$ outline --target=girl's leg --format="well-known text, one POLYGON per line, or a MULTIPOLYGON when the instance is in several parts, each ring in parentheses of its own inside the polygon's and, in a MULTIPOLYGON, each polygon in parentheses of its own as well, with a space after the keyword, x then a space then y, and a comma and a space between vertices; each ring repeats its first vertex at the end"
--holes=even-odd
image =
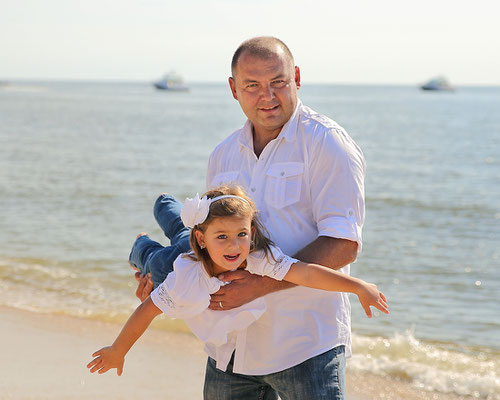
POLYGON ((162 194, 156 201, 154 207, 154 215, 156 220, 166 236, 170 239, 171 245, 164 247, 160 244, 152 240, 146 235, 140 236, 136 239, 129 257, 129 262, 132 267, 144 274, 151 273, 151 278, 154 284, 154 288, 164 281, 166 277, 173 269, 173 263, 180 254, 190 250, 189 240, 190 230, 184 226, 180 217, 180 210, 182 205, 172 196, 167 194, 162 194))
POLYGON ((155 288, 164 281, 166 277, 173 269, 173 263, 177 257, 182 252, 177 244, 165 247, 158 243, 152 240, 146 235, 142 235, 137 238, 132 248, 129 258, 129 264, 135 269, 145 275, 150 273, 153 284, 153 288, 155 288))
POLYGON ((171 245, 177 245, 182 252, 186 252, 190 250, 189 242, 190 228, 185 227, 180 217, 180 213, 182 204, 169 194, 163 193, 156 201, 154 207, 154 217, 166 236, 170 239, 171 245))
POLYGON ((135 270, 140 272, 145 275, 151 272, 150 270, 150 266, 148 262, 152 255, 157 252, 165 248, 161 244, 150 239, 145 233, 140 233, 137 237, 132 247, 131 252, 129 256, 129 265, 135 270))

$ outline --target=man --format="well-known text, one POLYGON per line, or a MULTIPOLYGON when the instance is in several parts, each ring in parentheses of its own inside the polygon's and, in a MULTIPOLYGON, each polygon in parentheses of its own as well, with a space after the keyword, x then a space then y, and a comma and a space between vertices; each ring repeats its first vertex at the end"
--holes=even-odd
MULTIPOLYGON (((207 175, 207 187, 234 182, 242 185, 255 200, 263 222, 273 240, 284 252, 301 260, 320 264, 349 273, 349 263, 353 262, 361 245, 361 229, 364 219, 364 178, 365 162, 361 151, 343 129, 334 122, 302 105, 296 95, 300 85, 300 69, 295 66, 291 52, 283 42, 273 37, 258 37, 244 42, 234 54, 229 84, 233 95, 248 118, 247 123, 217 146, 210 157, 207 175)), ((220 278, 231 283, 212 296, 210 308, 214 310, 231 309, 265 294, 268 309, 264 315, 247 329, 244 354, 238 355, 239 365, 230 364, 226 372, 217 370, 213 359, 208 359, 204 392, 205 399, 276 399, 279 394, 282 399, 345 399, 345 355, 350 356, 350 306, 346 293, 328 293, 256 276, 240 270, 223 274, 220 278)), ((139 284, 138 293, 144 290, 144 280, 139 284)))

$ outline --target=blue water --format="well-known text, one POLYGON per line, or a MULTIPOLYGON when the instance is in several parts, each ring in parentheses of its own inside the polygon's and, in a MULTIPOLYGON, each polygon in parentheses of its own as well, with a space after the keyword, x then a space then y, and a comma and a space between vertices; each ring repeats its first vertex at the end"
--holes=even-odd
MULTIPOLYGON (((451 392, 491 399, 500 399, 500 319, 498 315, 500 269, 500 88, 461 88, 451 93, 428 93, 409 86, 367 86, 309 85, 305 82, 299 93, 303 103, 341 123, 362 148, 367 161, 366 196, 367 213, 363 252, 352 267, 353 274, 378 284, 390 300, 391 315, 368 320, 353 298, 353 331, 355 335, 353 367, 398 376, 403 373, 416 383, 438 391, 446 381, 451 392), (434 372, 431 379, 418 375, 422 367, 434 372), (463 388, 448 382, 471 381, 463 388)), ((0 88, 0 304, 43 312, 64 313, 95 318, 123 320, 134 307, 132 272, 127 265, 128 252, 137 232, 145 231, 162 241, 151 214, 152 203, 159 193, 167 191, 182 198, 204 190, 205 167, 212 148, 246 120, 226 85, 194 85, 189 93, 160 93, 145 83, 74 83, 22 82, 0 88)))

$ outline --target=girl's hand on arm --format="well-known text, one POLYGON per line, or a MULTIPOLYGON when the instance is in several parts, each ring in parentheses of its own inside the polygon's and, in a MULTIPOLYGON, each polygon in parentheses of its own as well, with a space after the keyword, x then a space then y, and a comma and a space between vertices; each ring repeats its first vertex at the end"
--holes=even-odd
POLYGON ((119 353, 113 346, 108 346, 99 350, 92 354, 92 357, 96 357, 86 366, 89 368, 91 373, 97 372, 100 374, 102 374, 113 368, 117 368, 117 375, 120 377, 123 371, 124 359, 124 355, 119 353))
POLYGON ((371 305, 383 312, 387 314, 389 313, 387 301, 385 295, 377 289, 377 285, 360 280, 360 290, 356 292, 359 300, 368 318, 372 318, 372 313, 370 307, 371 305))

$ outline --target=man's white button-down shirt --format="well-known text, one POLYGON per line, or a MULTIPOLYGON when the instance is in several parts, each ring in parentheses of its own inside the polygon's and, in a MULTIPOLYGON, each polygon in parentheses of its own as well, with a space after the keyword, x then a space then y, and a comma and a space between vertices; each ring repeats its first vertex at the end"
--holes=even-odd
MULTIPOLYGON (((320 236, 348 239, 358 243, 358 250, 362 245, 361 231, 364 219, 364 187, 365 161, 361 150, 340 126, 330 119, 313 111, 299 102, 295 111, 276 139, 272 140, 257 158, 253 149, 252 125, 250 121, 219 144, 210 157, 207 175, 207 185, 209 189, 224 184, 236 183, 242 186, 256 202, 261 220, 268 231, 272 240, 287 254, 291 256, 320 236)), ((303 287, 296 287, 265 295, 267 309, 263 316, 247 329, 244 347, 236 350, 234 372, 250 375, 258 375, 276 372, 293 366, 342 344, 346 346, 346 356, 351 354, 350 307, 347 294, 327 292, 303 287)), ((349 274, 349 265, 340 270, 349 274)))

